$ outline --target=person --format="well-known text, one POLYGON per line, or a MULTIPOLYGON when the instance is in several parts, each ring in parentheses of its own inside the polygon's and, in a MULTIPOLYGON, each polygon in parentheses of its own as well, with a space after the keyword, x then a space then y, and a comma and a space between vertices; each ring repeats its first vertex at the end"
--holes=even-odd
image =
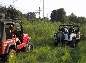
POLYGON ((75 33, 75 30, 73 26, 73 33, 75 33))
POLYGON ((68 33, 68 31, 67 26, 64 26, 64 33, 68 33))
POLYGON ((12 36, 13 39, 14 36, 14 30, 13 29, 14 27, 12 23, 9 28, 10 30, 10 32, 12 36))
POLYGON ((17 45, 19 45, 21 43, 18 36, 17 38, 16 35, 14 33, 14 28, 13 30, 14 26, 12 23, 9 28, 10 29, 10 33, 11 33, 13 39, 15 36, 17 45))

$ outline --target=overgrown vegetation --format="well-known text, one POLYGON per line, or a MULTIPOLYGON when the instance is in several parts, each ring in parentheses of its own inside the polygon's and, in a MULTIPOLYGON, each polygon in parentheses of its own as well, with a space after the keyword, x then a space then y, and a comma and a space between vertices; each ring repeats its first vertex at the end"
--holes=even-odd
MULTIPOLYGON (((53 39, 54 31, 55 33, 58 29, 58 26, 62 23, 58 22, 59 20, 46 21, 38 20, 40 19, 33 21, 27 21, 26 17, 22 17, 21 15, 22 19, 22 20, 24 31, 24 32, 29 34, 32 37, 31 42, 33 43, 34 47, 33 52, 29 53, 22 52, 18 53, 17 54, 16 61, 15 59, 16 63, 86 63, 86 59, 85 61, 86 55, 86 40, 82 40, 78 43, 76 48, 72 48, 68 46, 63 45, 65 46, 63 46, 59 45, 58 47, 54 47, 53 44, 53 39)), ((64 15, 62 14, 66 14, 64 10, 63 8, 63 13, 62 13, 59 15, 63 16, 58 18, 61 19, 63 17, 64 18, 60 21, 63 21, 64 19, 64 23, 66 19, 67 20, 66 23, 75 23, 80 22, 78 23, 81 24, 79 23, 84 24, 82 25, 79 26, 81 26, 81 31, 84 35, 84 39, 86 39, 86 35, 85 37, 86 31, 86 24, 85 26, 84 23, 86 22, 86 18, 82 17, 78 17, 78 18, 74 15, 73 14, 69 16, 64 15)), ((17 11, 17 12, 15 11, 17 10, 13 11, 16 12, 16 13, 11 12, 13 9, 14 8, 10 9, 12 8, 8 8, 9 10, 8 9, 9 13, 8 11, 8 17, 11 16, 12 18, 12 14, 13 13, 13 17, 14 17, 15 14, 17 14, 16 17, 19 16, 20 16, 20 14, 22 13, 17 11)), ((4 9, 8 10, 7 9, 3 7, 2 10, 4 9)), ((56 14, 55 18, 56 17, 55 19, 57 19, 56 14)))
MULTIPOLYGON (((85 40, 81 40, 78 44, 76 48, 72 48, 68 46, 63 46, 59 45, 58 47, 54 47, 53 44, 53 36, 54 32, 58 30, 58 27, 60 23, 56 22, 52 23, 54 22, 41 21, 33 22, 29 22, 25 21, 28 23, 22 25, 24 25, 24 32, 28 33, 31 37, 32 36, 31 42, 34 44, 34 49, 32 53, 28 53, 22 52, 17 54, 17 62, 15 63, 84 63, 86 62, 85 57, 86 59, 85 52, 86 54, 85 46, 86 42, 85 40)), ((86 30, 85 27, 84 30, 86 30)), ((84 31, 83 31, 84 33, 86 32, 84 31)))

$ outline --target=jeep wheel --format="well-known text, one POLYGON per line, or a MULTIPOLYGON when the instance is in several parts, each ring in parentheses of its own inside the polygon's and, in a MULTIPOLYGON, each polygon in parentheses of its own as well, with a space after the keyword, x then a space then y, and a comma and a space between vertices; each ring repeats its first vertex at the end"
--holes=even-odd
POLYGON ((29 44, 26 49, 28 53, 29 52, 32 52, 33 48, 33 45, 31 44, 29 44))
POLYGON ((54 46, 57 46, 58 44, 57 40, 54 39, 54 46))
POLYGON ((7 56, 7 62, 10 63, 15 63, 15 61, 16 57, 15 59, 16 51, 14 49, 10 49, 9 54, 7 56))
POLYGON ((73 38, 71 43, 71 47, 75 48, 76 46, 76 40, 77 39, 73 38))
POLYGON ((23 51, 26 52, 32 52, 33 50, 33 45, 31 44, 27 44, 26 47, 23 48, 23 51))

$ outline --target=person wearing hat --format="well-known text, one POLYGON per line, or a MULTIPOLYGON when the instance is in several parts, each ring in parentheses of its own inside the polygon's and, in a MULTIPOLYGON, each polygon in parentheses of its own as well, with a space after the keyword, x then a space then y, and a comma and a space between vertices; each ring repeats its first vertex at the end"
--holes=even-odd
POLYGON ((65 33, 69 33, 68 32, 67 26, 64 26, 64 29, 65 33))

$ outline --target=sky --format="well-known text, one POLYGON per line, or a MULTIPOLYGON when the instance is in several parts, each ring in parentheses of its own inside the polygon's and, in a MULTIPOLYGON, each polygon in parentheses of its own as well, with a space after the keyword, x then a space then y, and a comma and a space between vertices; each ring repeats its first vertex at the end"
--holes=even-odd
MULTIPOLYGON (((81 16, 86 17, 86 6, 85 8, 86 4, 86 0, 44 0, 44 10, 45 8, 44 12, 44 16, 50 18, 50 15, 52 11, 60 8, 65 8, 63 9, 67 12, 66 13, 67 16, 71 14, 72 13, 73 13, 77 16, 81 16)), ((0 0, 0 5, 3 5, 7 7, 11 4, 12 5, 18 10, 19 10, 23 13, 33 12, 37 12, 37 11, 39 8, 40 7, 42 11, 40 13, 42 18, 43 16, 43 0, 0 0)), ((36 14, 37 16, 38 18, 38 14, 36 14)))

